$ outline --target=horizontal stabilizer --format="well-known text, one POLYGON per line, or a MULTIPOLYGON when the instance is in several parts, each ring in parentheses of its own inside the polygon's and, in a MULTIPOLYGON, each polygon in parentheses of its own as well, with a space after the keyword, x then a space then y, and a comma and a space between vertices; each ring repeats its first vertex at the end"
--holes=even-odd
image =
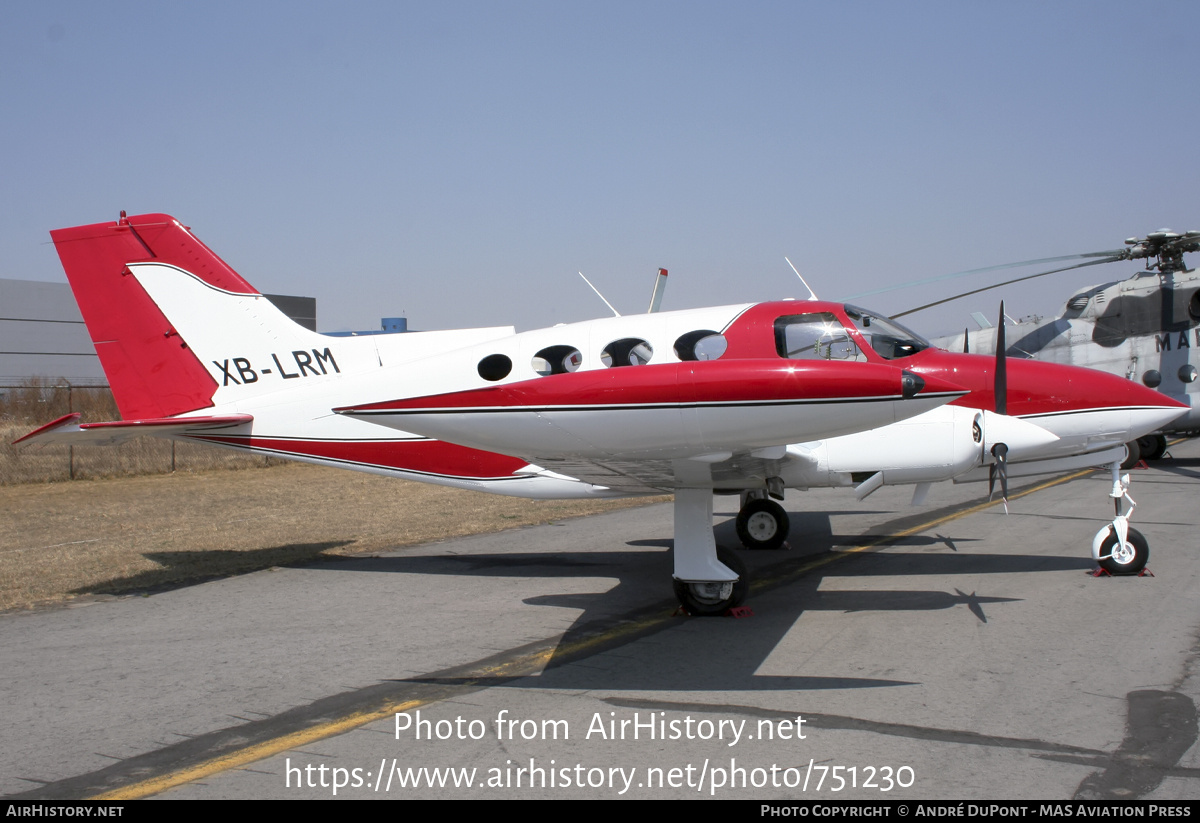
POLYGON ((225 428, 251 422, 254 416, 248 414, 235 414, 216 416, 201 416, 185 418, 159 418, 89 423, 79 423, 80 413, 71 413, 55 420, 14 441, 14 445, 26 442, 36 442, 40 444, 91 445, 105 445, 118 443, 143 435, 168 436, 188 434, 200 431, 225 428))

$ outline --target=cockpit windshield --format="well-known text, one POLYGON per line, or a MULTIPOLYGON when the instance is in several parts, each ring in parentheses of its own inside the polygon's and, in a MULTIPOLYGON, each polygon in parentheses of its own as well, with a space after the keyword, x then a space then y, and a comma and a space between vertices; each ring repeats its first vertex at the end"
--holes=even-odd
POLYGON ((906 358, 930 347, 930 343, 919 335, 888 318, 850 305, 845 305, 846 314, 858 329, 870 347, 881 357, 888 360, 906 358))

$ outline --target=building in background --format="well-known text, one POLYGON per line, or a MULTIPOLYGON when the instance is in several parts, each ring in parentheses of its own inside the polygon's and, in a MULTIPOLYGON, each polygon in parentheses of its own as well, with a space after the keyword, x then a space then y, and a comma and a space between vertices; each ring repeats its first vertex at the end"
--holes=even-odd
POLYGON ((73 386, 106 385, 107 381, 69 286, 64 283, 0 279, 0 385, 16 385, 35 377, 63 380, 73 386))
MULTIPOLYGON (((17 386, 33 378, 41 378, 76 386, 108 385, 106 378, 75 300, 68 284, 26 280, 0 279, 0 386, 17 386)), ((294 321, 316 332, 316 298, 266 294, 267 298, 294 321)))

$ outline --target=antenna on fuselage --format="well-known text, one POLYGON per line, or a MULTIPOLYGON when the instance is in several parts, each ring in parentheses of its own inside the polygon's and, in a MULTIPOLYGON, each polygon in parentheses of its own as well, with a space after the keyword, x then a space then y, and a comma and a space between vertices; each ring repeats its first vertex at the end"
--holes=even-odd
POLYGON ((613 313, 615 317, 620 317, 620 314, 602 294, 581 271, 578 272, 580 276, 613 313))
POLYGON ((809 291, 810 297, 807 299, 815 301, 819 299, 800 273, 787 256, 785 256, 785 260, 795 273, 805 287, 809 291))
POLYGON ((653 289, 649 308, 647 313, 655 313, 659 311, 664 293, 668 271, 664 268, 659 268, 653 289))

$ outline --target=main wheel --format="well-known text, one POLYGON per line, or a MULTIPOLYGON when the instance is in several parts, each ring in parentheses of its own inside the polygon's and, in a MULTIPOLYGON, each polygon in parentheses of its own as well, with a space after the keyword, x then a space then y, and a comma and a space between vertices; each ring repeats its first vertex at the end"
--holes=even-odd
POLYGON ((1139 438, 1137 442, 1142 458, 1149 461, 1161 459, 1165 453, 1167 448, 1167 441, 1165 435, 1147 435, 1139 438))
POLYGON ((1120 468, 1126 471, 1135 467, 1141 461, 1141 451, 1138 440, 1127 442, 1127 454, 1125 458, 1122 462, 1120 468))
POLYGON ((686 582, 673 580, 675 594, 681 605, 693 616, 719 616, 742 603, 748 592, 748 580, 745 565, 732 551, 718 547, 717 552, 718 560, 738 575, 738 580, 729 582, 686 582))
POLYGON ((752 499, 740 510, 735 521, 736 532, 743 545, 748 549, 764 549, 771 550, 780 548, 788 535, 790 524, 787 512, 775 501, 768 499, 752 499))
POLYGON ((1100 554, 1103 559, 1098 560, 1101 567, 1112 574, 1134 574, 1141 571, 1147 563, 1149 554, 1148 543, 1142 534, 1133 528, 1128 529, 1124 549, 1120 547, 1116 534, 1110 527, 1108 535, 1101 544, 1100 554))

